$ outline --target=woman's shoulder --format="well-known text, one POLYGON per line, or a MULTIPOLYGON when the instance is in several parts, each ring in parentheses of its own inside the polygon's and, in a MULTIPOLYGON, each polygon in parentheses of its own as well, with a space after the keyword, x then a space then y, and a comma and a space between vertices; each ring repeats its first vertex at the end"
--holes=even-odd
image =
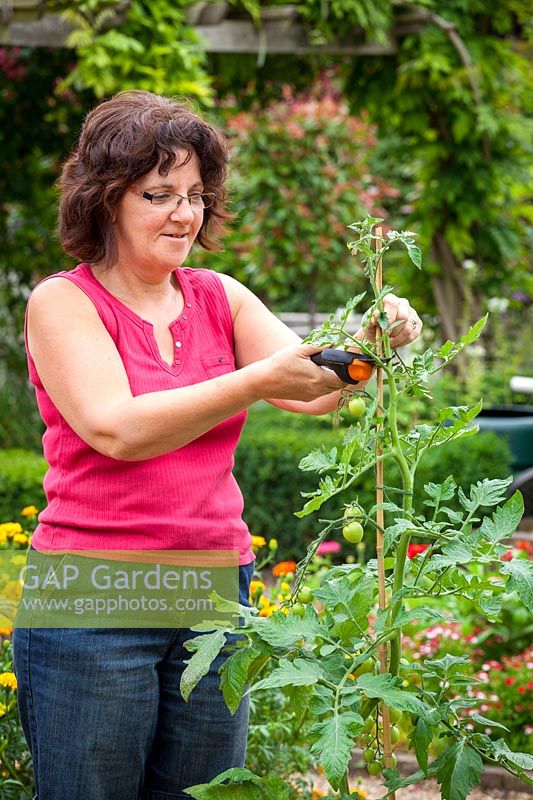
POLYGON ((49 319, 55 314, 63 320, 66 318, 75 319, 77 325, 83 325, 85 320, 92 325, 97 318, 102 316, 99 312, 99 306, 88 287, 82 264, 74 269, 58 272, 45 277, 37 283, 30 293, 27 306, 28 319, 30 320, 42 314, 48 315, 49 319))

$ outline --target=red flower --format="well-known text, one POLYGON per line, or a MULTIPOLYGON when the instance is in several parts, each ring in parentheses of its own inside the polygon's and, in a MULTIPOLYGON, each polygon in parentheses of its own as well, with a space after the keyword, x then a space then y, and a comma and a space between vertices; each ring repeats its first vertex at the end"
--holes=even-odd
POLYGON ((429 544, 416 543, 412 543, 408 545, 407 555, 409 559, 413 559, 417 555, 425 551, 429 546, 429 544))
POLYGON ((510 677, 506 677, 504 681, 507 686, 511 686, 514 685, 514 679, 510 677))
POLYGON ((513 556, 513 552, 512 548, 505 553, 501 556, 501 560, 506 561, 508 561, 512 560, 513 556))

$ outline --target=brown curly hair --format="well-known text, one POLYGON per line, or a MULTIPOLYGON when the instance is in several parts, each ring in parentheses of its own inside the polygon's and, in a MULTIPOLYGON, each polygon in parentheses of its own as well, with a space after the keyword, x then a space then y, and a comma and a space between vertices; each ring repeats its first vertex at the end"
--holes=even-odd
POLYGON ((225 137, 221 132, 194 113, 187 104, 144 91, 132 90, 120 93, 97 106, 87 115, 78 141, 64 165, 58 183, 60 194, 58 231, 62 246, 68 254, 79 260, 111 266, 117 259, 117 245, 113 223, 117 206, 125 191, 156 166, 160 175, 166 175, 176 162, 178 149, 197 154, 205 190, 217 194, 214 205, 205 210, 203 222, 197 237, 198 243, 207 250, 219 249, 217 238, 224 230, 224 223, 233 216, 226 208, 227 195, 225 186, 229 156, 225 137))

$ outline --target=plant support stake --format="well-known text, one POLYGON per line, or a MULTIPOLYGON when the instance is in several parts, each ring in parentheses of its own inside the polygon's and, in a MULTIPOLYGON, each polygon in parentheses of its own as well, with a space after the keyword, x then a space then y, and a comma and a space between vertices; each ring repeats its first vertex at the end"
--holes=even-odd
MULTIPOLYGON (((384 511, 382 505, 384 501, 383 487, 384 483, 384 475, 380 434, 382 426, 380 419, 383 415, 384 402, 383 383, 383 370, 378 365, 376 378, 377 382, 378 404, 376 413, 378 420, 376 427, 376 503, 377 507, 376 514, 376 546, 378 570, 379 608, 384 611, 387 607, 384 558, 383 550, 384 546, 384 511)), ((388 706, 380 703, 380 708, 383 720, 383 742, 385 762, 386 767, 392 767, 391 723, 388 706)), ((381 256, 382 244, 382 227, 376 227, 376 251, 379 255, 376 272, 376 283, 378 291, 381 292, 383 284, 382 275, 382 260, 381 256)), ((384 641, 379 647, 380 672, 385 674, 388 670, 387 645, 384 641)), ((378 325, 376 332, 376 344, 379 358, 383 359, 384 353, 381 329, 378 325)), ((395 800, 396 794, 392 793, 390 797, 395 800)))

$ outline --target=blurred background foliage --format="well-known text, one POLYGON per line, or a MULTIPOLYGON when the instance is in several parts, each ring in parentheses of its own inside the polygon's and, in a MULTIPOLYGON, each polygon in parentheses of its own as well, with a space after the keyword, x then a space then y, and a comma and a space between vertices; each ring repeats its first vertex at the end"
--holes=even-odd
MULTIPOLYGON (((507 385, 511 373, 533 374, 533 358, 529 342, 533 321, 533 276, 529 259, 533 213, 529 204, 531 121, 531 24, 527 0, 424 0, 416 6, 395 0, 339 0, 332 4, 301 0, 296 4, 311 42, 318 44, 353 35, 370 42, 396 41, 397 51, 388 55, 271 55, 206 53, 188 19, 192 0, 57 0, 40 5, 64 13, 75 27, 67 49, 0 47, 0 243, 0 447, 40 448, 41 427, 27 380, 23 342, 23 314, 29 290, 40 277, 72 265, 60 251, 55 234, 56 195, 54 185, 61 163, 78 135, 83 116, 102 97, 131 86, 190 97, 203 114, 226 129, 232 148, 232 205, 237 217, 223 252, 215 255, 194 251, 188 263, 227 271, 250 286, 274 310, 329 311, 360 289, 358 265, 346 255, 347 224, 369 211, 385 218, 387 225, 416 231, 426 257, 422 279, 392 255, 386 266, 386 280, 410 299, 424 317, 427 341, 456 338, 471 320, 491 310, 486 336, 440 392, 456 402, 484 394, 486 404, 512 401, 507 385)), ((232 0, 231 14, 259 20, 264 1, 232 0)))

